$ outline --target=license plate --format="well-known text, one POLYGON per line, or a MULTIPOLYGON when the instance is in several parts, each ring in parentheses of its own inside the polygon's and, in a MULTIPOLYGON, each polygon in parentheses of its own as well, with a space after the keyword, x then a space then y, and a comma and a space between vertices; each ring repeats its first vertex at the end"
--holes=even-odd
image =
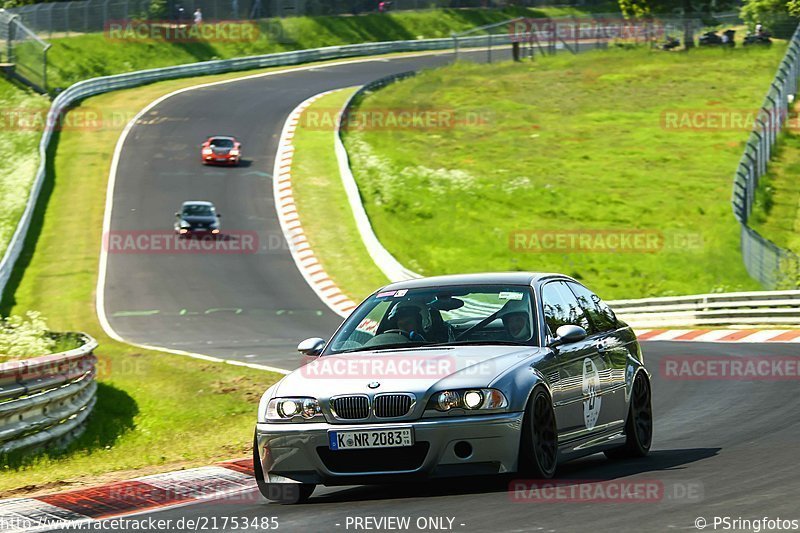
POLYGON ((363 449, 379 448, 402 447, 413 446, 414 442, 412 428, 396 428, 394 429, 362 430, 358 431, 329 431, 329 449, 334 450, 363 449))

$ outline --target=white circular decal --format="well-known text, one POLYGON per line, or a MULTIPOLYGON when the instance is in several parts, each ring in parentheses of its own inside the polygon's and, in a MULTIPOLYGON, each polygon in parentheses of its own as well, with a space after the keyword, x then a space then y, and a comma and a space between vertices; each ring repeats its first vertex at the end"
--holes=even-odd
POLYGON ((583 403, 583 412, 585 425, 588 430, 594 428, 598 420, 601 407, 601 398, 599 394, 600 384, 600 378, 598 370, 594 363, 590 358, 585 358, 583 364, 582 389, 585 399, 583 403))

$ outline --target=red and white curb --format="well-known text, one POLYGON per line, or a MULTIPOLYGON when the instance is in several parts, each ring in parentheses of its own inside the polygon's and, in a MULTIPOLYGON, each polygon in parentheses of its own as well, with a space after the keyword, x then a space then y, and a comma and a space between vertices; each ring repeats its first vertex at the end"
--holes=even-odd
POLYGON ((327 91, 311 97, 300 104, 292 111, 283 127, 276 156, 273 174, 273 190, 277 213, 281 228, 288 243, 291 254, 300 272, 309 285, 323 302, 340 316, 347 317, 357 304, 351 300, 337 287, 335 283, 325 271, 309 244, 301 223, 292 192, 291 170, 294 152, 293 140, 300 116, 314 101, 335 91, 327 91))
POLYGON ((203 500, 257 501, 260 496, 255 490, 256 486, 250 458, 210 466, 147 476, 100 486, 63 492, 32 498, 17 498, 0 501, 0 532, 15 532, 52 529, 79 522, 90 522, 104 519, 131 515, 162 508, 181 506, 203 500))
POLYGON ((642 329, 635 329, 639 341, 718 342, 755 343, 800 343, 800 330, 772 329, 768 330, 748 329, 694 329, 690 330, 684 329, 654 329, 650 330, 642 329))

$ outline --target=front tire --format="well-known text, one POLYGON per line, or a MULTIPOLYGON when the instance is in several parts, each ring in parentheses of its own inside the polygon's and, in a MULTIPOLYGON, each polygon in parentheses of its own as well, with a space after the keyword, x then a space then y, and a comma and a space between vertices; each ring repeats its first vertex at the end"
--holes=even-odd
POLYGON ((528 402, 523 420, 519 463, 521 472, 539 479, 551 479, 555 474, 557 465, 558 447, 556 420, 551 398, 544 388, 537 386, 528 402))
POLYGON ((643 372, 639 372, 634 380, 631 401, 625 427, 626 441, 622 446, 605 451, 605 455, 612 459, 645 457, 649 452, 652 441, 653 425, 651 390, 649 381, 645 376, 643 372))
POLYGON ((288 483, 269 483, 265 481, 261 462, 258 454, 257 439, 254 435, 253 452, 253 465, 255 477, 259 491, 264 498, 270 501, 283 504, 289 504, 304 503, 308 500, 315 489, 316 485, 312 484, 288 483))

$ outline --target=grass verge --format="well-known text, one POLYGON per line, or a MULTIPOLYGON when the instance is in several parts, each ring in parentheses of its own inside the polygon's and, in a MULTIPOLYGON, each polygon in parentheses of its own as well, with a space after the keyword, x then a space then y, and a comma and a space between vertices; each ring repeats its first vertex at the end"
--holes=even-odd
POLYGON ((46 110, 49 105, 47 98, 40 96, 5 79, 0 78, 0 127, 4 131, 0 137, 0 258, 4 254, 19 220, 25 208, 29 192, 39 160, 38 153, 38 144, 41 133, 40 124, 37 119, 42 117, 41 111, 46 110))
POLYGON ((427 72, 374 93, 359 105, 365 116, 381 116, 393 110, 415 109, 452 112, 453 123, 409 128, 366 128, 348 133, 345 143, 373 226, 384 245, 406 266, 426 275, 489 270, 561 271, 583 280, 607 298, 626 298, 760 288, 744 270, 739 250, 739 230, 730 212, 731 181, 749 131, 745 128, 694 129, 681 126, 692 113, 745 113, 756 109, 786 48, 782 44, 768 49, 705 50, 674 54, 639 49, 601 51, 541 58, 534 62, 477 65, 464 63, 427 72), (639 230, 657 237, 658 246, 630 246, 627 253, 614 253, 613 236, 633 235, 639 230), (566 238, 587 231, 607 247, 603 250, 561 243, 545 248, 544 238, 566 238), (745 80, 738 73, 749 72, 745 80))
POLYGON ((328 275, 336 281, 338 287, 354 301, 359 302, 377 288, 387 283, 387 279, 374 263, 368 253, 359 234, 340 176, 337 159, 333 148, 335 132, 332 119, 356 89, 352 88, 338 91, 320 98, 305 110, 299 121, 293 140, 295 148, 292 167, 292 190, 304 231, 311 246, 328 275))
POLYGON ((781 136, 767 173, 760 181, 754 209, 749 224, 762 235, 781 247, 800 253, 800 185, 797 180, 797 176, 800 171, 800 134, 793 130, 786 130, 781 136))
MULTIPOLYGON (((260 395, 280 375, 251 369, 203 362, 185 357, 145 350, 111 340, 104 334, 95 317, 94 298, 108 173, 113 150, 124 125, 123 121, 95 129, 64 131, 57 135, 51 151, 49 169, 26 246, 3 300, 2 314, 21 314, 34 309, 48 317, 51 328, 58 330, 82 330, 94 336, 101 344, 97 351, 100 361, 98 401, 85 434, 64 451, 43 454, 31 458, 7 457, 1 462, 0 497, 9 497, 132 477, 154 472, 208 464, 218 460, 247 455, 251 443, 255 412, 260 395)), ((79 114, 83 108, 115 110, 129 117, 157 97, 184 86, 243 76, 239 73, 195 79, 175 80, 93 97, 70 112, 79 114)))
POLYGON ((51 39, 52 49, 47 53, 51 67, 48 73, 50 87, 65 87, 80 80, 93 77, 214 59, 221 59, 337 45, 396 40, 449 37, 452 33, 519 16, 535 17, 572 15, 586 12, 573 8, 548 7, 540 9, 525 8, 487 9, 450 9, 380 14, 374 13, 355 16, 294 17, 258 21, 259 30, 252 39, 185 42, 132 38, 109 39, 105 32, 51 39))

